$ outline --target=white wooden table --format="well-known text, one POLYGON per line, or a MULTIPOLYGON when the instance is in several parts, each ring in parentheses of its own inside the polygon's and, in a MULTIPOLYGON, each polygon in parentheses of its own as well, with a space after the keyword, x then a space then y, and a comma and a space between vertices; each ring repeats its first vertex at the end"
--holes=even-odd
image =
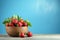
POLYGON ((60 34, 35 34, 31 37, 27 37, 23 38, 17 37, 10 37, 7 35, 0 35, 0 40, 60 40, 60 34))

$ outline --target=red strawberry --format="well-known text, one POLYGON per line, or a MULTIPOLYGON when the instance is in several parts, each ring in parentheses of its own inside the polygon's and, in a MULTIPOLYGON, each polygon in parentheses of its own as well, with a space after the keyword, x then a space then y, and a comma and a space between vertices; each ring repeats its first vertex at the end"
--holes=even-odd
POLYGON ((19 22, 18 21, 17 19, 13 19, 12 22, 13 23, 15 24, 19 22))
POLYGON ((24 26, 28 26, 28 25, 25 21, 23 24, 24 26))
POLYGON ((13 27, 14 26, 13 23, 9 23, 9 26, 13 27))
POLYGON ((28 37, 32 37, 32 33, 30 32, 28 32, 28 37))
POLYGON ((20 33, 20 35, 19 36, 23 38, 24 38, 24 33, 20 33))
POLYGON ((18 26, 21 27, 22 27, 23 24, 20 22, 18 22, 18 26))

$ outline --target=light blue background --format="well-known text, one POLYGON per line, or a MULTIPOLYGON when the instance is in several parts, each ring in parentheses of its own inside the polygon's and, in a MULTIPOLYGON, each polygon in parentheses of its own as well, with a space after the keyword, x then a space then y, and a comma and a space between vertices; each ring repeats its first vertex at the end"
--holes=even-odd
POLYGON ((23 19, 27 19, 32 23, 32 27, 29 27, 29 30, 34 34, 60 34, 60 1, 58 0, 0 0, 0 34, 7 34, 6 31, 5 27, 2 23, 5 18, 10 17, 15 14, 17 14, 23 18, 23 19))

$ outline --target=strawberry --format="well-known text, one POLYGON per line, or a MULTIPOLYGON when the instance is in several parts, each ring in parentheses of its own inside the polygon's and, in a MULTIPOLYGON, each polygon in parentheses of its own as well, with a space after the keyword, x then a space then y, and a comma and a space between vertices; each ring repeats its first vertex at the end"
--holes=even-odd
POLYGON ((20 22, 18 22, 18 26, 21 27, 22 27, 23 24, 20 22))
POLYGON ((28 26, 27 22, 24 22, 23 24, 24 26, 28 26))
POLYGON ((14 19, 13 18, 12 23, 17 24, 18 22, 18 20, 17 19, 14 19))
POLYGON ((24 38, 24 33, 20 33, 20 35, 19 36, 23 38, 24 38))
POLYGON ((32 33, 30 32, 28 32, 28 37, 32 37, 32 33))
POLYGON ((13 23, 9 23, 9 26, 13 27, 14 26, 13 23))

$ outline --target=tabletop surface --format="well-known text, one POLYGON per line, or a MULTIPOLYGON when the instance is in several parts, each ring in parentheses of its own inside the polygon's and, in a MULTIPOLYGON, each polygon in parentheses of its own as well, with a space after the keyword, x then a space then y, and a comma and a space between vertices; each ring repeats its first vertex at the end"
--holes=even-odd
POLYGON ((7 35, 0 35, 0 40, 60 40, 60 34, 35 34, 31 37, 26 37, 22 38, 18 37, 11 37, 7 35))

